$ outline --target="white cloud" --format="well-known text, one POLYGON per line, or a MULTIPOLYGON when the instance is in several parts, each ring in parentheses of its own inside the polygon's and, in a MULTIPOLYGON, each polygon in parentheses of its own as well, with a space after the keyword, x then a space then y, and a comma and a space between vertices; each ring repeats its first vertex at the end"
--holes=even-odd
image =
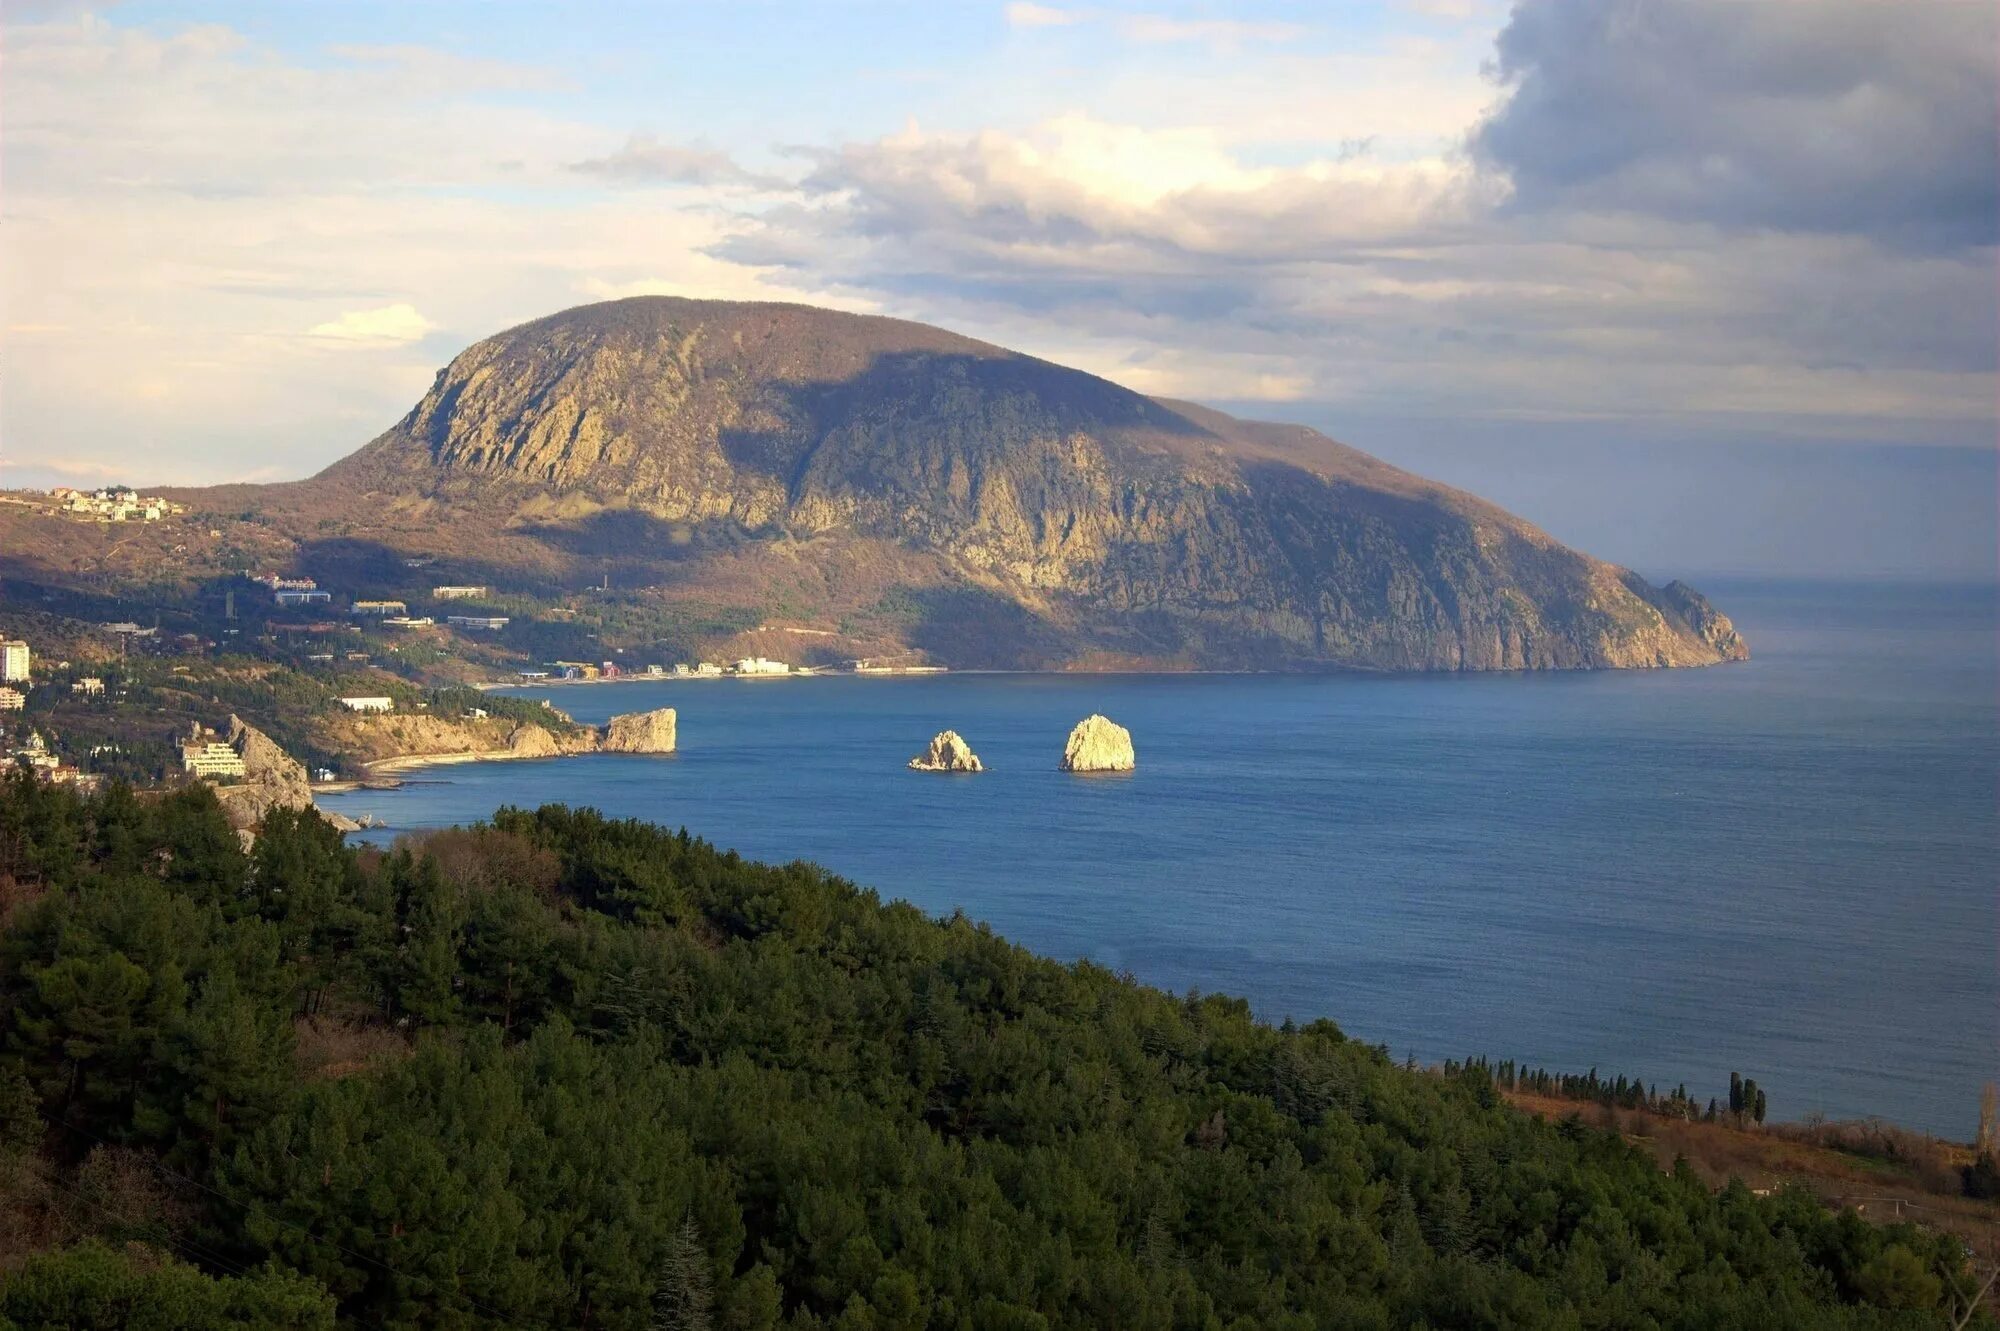
POLYGON ((344 312, 333 320, 315 325, 309 330, 312 336, 345 343, 382 345, 414 342, 436 327, 407 302, 369 309, 344 312))
POLYGON ((1088 23, 1104 23, 1126 41, 1151 44, 1195 43, 1229 50, 1247 43, 1290 41, 1306 32, 1300 24, 1278 21, 1200 18, 1186 18, 1146 12, 1125 12, 1097 9, 1067 9, 1019 0, 1004 7, 1004 18, 1010 27, 1025 29, 1072 27, 1088 23))
POLYGON ((1141 42, 1194 42, 1229 48, 1252 42, 1277 42, 1295 39, 1306 31, 1300 25, 1286 22, 1215 19, 1183 19, 1151 14, 1134 14, 1116 19, 1118 31, 1130 40, 1141 42))
POLYGON ((1074 11, 1018 0, 1005 6, 1004 15, 1006 21, 1010 26, 1020 28, 1033 28, 1056 27, 1072 25, 1080 21, 1082 16, 1074 11))
MULTIPOLYGON (((1416 410, 1430 417, 1756 423, 1807 440, 1889 430, 1897 437, 1963 439, 1993 418, 1993 250, 1892 247, 1857 229, 1730 225, 1697 209, 1647 209, 1646 153, 1625 153, 1616 195, 1579 196, 1548 172, 1524 174, 1538 210, 1501 207, 1510 179, 1464 149, 1475 125, 1576 125, 1576 148, 1615 124, 1588 116, 1481 118, 1525 85, 1576 93, 1586 68, 1564 44, 1516 45, 1516 84, 1481 79, 1492 31, 1438 24, 1351 45, 1153 28, 1132 12, 1017 4, 1004 12, 1015 29, 1058 27, 1094 60, 1087 79, 1056 60, 1020 69, 1020 36, 1000 42, 958 105, 1007 107, 938 128, 806 145, 800 182, 744 168, 767 144, 642 133, 575 113, 565 73, 415 48, 345 47, 301 62, 214 25, 167 32, 86 17, 8 25, 3 307, 8 377, 0 429, 14 465, 86 460, 137 480, 228 480, 284 459, 296 475, 339 456, 393 422, 432 380, 447 331, 464 341, 572 304, 645 292, 810 302, 929 319, 1169 395, 1314 403, 1383 417, 1416 410)), ((1652 141, 1678 201, 1692 180, 1671 137, 1652 141)), ((1703 135, 1731 133, 1726 117, 1700 120, 1703 135)), ((1868 181, 1845 159, 1836 182, 1868 181)))

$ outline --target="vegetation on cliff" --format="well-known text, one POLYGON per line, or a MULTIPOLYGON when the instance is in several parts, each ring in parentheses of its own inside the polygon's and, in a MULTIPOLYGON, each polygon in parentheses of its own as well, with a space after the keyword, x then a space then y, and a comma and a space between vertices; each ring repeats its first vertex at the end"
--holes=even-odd
POLYGON ((1400 1326, 1917 1327, 1940 1325, 1964 1260, 1955 1242, 1907 1225, 1876 1226, 1793 1193, 1764 1197, 1660 1168, 1615 1137, 1513 1111, 1479 1068, 1440 1077, 1406 1071, 1328 1024, 1264 1026, 1237 999, 1163 994, 1093 966, 1040 961, 964 918, 934 920, 805 865, 758 866, 686 835, 553 806, 382 852, 350 849, 314 817, 276 810, 246 855, 203 788, 144 803, 119 786, 93 799, 8 776, 0 816, 0 1324, 112 1326, 143 1305, 156 1325, 504 1325, 794 1327, 1400 1326))

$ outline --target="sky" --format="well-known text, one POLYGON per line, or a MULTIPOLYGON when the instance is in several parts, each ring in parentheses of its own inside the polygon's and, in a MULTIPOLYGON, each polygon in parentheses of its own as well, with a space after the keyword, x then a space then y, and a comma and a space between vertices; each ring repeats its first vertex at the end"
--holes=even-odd
POLYGON ((276 480, 308 475, 389 427, 458 350, 509 325, 579 303, 644 293, 800 301, 929 321, 1160 393, 1312 425, 1358 447, 1497 500, 1572 543, 1650 573, 1992 578, 1996 563, 1996 12, 1987 0, 1554 0, 1280 4, 802 3, 119 3, 8 0, 0 45, 0 486, 276 480))

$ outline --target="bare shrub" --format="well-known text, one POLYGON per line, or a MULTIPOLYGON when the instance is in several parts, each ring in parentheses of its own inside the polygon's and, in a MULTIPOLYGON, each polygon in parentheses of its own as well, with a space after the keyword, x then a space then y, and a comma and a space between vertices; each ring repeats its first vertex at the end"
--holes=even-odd
POLYGON ((459 884, 472 893, 489 892, 508 886, 525 888, 545 897, 552 895, 561 873, 558 857, 515 833, 489 828, 452 828, 409 839, 415 851, 435 861, 447 880, 459 884))
POLYGON ((339 1078, 352 1075, 379 1061, 406 1056, 410 1047, 403 1036, 390 1028, 370 1022, 354 1022, 328 1017, 301 1017, 294 1022, 296 1062, 302 1077, 308 1080, 339 1078))

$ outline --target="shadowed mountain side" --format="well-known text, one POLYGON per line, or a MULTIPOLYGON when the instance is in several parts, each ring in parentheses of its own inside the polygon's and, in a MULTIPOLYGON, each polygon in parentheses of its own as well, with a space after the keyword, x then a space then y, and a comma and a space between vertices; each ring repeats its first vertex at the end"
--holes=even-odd
POLYGON ((735 604, 831 635, 859 614, 879 647, 884 598, 904 607, 895 640, 949 664, 1248 668, 1505 669, 1707 664, 1745 654, 1727 619, 1685 586, 1662 588, 1570 549, 1493 505, 1395 468, 1302 427, 1247 422, 1192 404, 1154 400, 1089 375, 921 325, 796 306, 641 298, 569 310, 490 337, 456 357, 406 419, 356 454, 299 485, 207 492, 203 503, 253 506, 281 525, 520 571, 518 583, 607 577, 710 604, 735 604))

